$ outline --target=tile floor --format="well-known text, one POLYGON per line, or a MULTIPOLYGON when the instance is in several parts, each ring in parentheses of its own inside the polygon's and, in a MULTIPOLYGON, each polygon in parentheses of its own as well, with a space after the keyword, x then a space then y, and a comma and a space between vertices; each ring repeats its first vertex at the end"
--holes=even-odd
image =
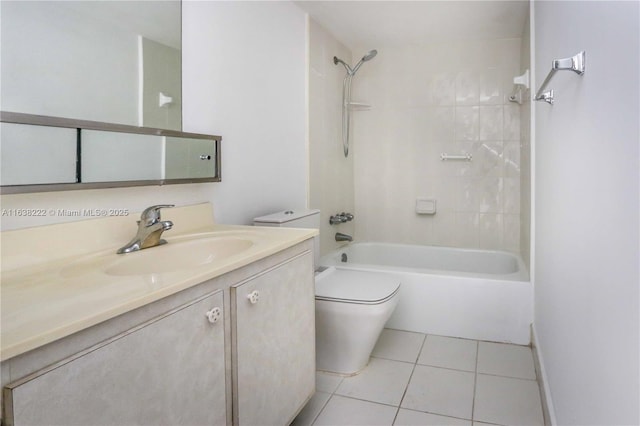
POLYGON ((543 425, 543 415, 532 353, 529 347, 446 337, 385 329, 374 350, 369 364, 358 376, 346 377, 317 372, 317 392, 293 423, 294 426, 313 425, 481 425, 485 424, 506 425, 543 425))

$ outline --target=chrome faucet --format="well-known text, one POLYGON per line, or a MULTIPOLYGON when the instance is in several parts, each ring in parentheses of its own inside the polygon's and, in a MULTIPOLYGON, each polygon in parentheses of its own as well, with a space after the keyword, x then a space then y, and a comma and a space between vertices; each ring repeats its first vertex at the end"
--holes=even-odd
POLYGON ((138 230, 136 235, 129 243, 117 250, 117 254, 129 253, 143 249, 152 247, 166 243, 166 240, 160 238, 163 232, 172 228, 173 224, 171 221, 161 221, 160 209, 174 207, 174 205, 155 205, 145 209, 142 213, 139 221, 137 221, 138 225, 138 230))
POLYGON ((341 233, 340 234, 339 232, 335 234, 335 241, 339 242, 348 241, 352 241, 352 237, 349 235, 341 233))
POLYGON ((329 222, 331 225, 335 225, 343 223, 350 221, 354 219, 354 215, 350 213, 347 213, 344 212, 334 215, 331 216, 329 222))

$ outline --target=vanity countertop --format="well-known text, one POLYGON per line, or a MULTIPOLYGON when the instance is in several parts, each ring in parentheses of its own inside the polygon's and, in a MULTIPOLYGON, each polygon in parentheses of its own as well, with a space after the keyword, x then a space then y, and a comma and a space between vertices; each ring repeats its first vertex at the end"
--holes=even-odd
POLYGON ((176 224, 189 219, 188 226, 179 227, 175 233, 167 232, 164 236, 168 244, 124 255, 116 255, 115 250, 126 241, 120 234, 131 235, 129 227, 123 233, 120 229, 124 221, 119 217, 40 227, 2 233, 1 324, 1 360, 6 360, 165 297, 247 265, 318 235, 316 229, 273 228, 213 224, 210 204, 175 209, 176 213, 163 215, 163 219, 173 219, 176 224), (243 243, 242 250, 223 257, 198 260, 186 267, 174 269, 159 266, 160 272, 135 272, 136 256, 148 260, 153 257, 173 256, 179 244, 191 241, 222 238, 221 247, 225 247, 226 241, 243 243), (99 245, 92 245, 94 251, 81 253, 76 243, 88 229, 95 229, 99 220, 109 222, 106 230, 101 225, 95 235, 102 234, 99 245), (117 269, 115 274, 107 267, 115 265, 121 267, 123 263, 134 265, 133 273, 117 269), (191 220, 192 208, 198 214, 209 214, 210 220, 191 220), (67 238, 60 237, 60 231, 66 232, 67 238), (87 229, 87 222, 95 225, 87 229))

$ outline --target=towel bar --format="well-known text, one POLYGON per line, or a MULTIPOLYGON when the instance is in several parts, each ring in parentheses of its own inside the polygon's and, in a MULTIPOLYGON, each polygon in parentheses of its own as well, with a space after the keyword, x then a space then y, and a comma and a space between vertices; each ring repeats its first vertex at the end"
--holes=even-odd
POLYGON ((537 101, 543 100, 550 104, 554 104, 554 94, 553 90, 545 91, 547 86, 557 71, 569 70, 573 71, 579 75, 583 75, 585 71, 585 51, 582 51, 572 57, 554 60, 552 63, 552 68, 540 87, 534 98, 537 101))

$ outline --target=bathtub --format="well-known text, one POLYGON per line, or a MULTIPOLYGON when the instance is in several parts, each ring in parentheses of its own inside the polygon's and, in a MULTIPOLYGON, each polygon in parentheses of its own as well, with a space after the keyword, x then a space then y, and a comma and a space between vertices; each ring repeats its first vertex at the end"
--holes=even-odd
POLYGON ((397 275, 401 281, 399 304, 385 327, 401 330, 472 339, 523 344, 530 344, 530 328, 533 318, 533 292, 527 271, 521 259, 516 255, 504 252, 427 246, 379 243, 353 243, 320 258, 320 266, 334 266, 340 269, 364 270, 397 275))

